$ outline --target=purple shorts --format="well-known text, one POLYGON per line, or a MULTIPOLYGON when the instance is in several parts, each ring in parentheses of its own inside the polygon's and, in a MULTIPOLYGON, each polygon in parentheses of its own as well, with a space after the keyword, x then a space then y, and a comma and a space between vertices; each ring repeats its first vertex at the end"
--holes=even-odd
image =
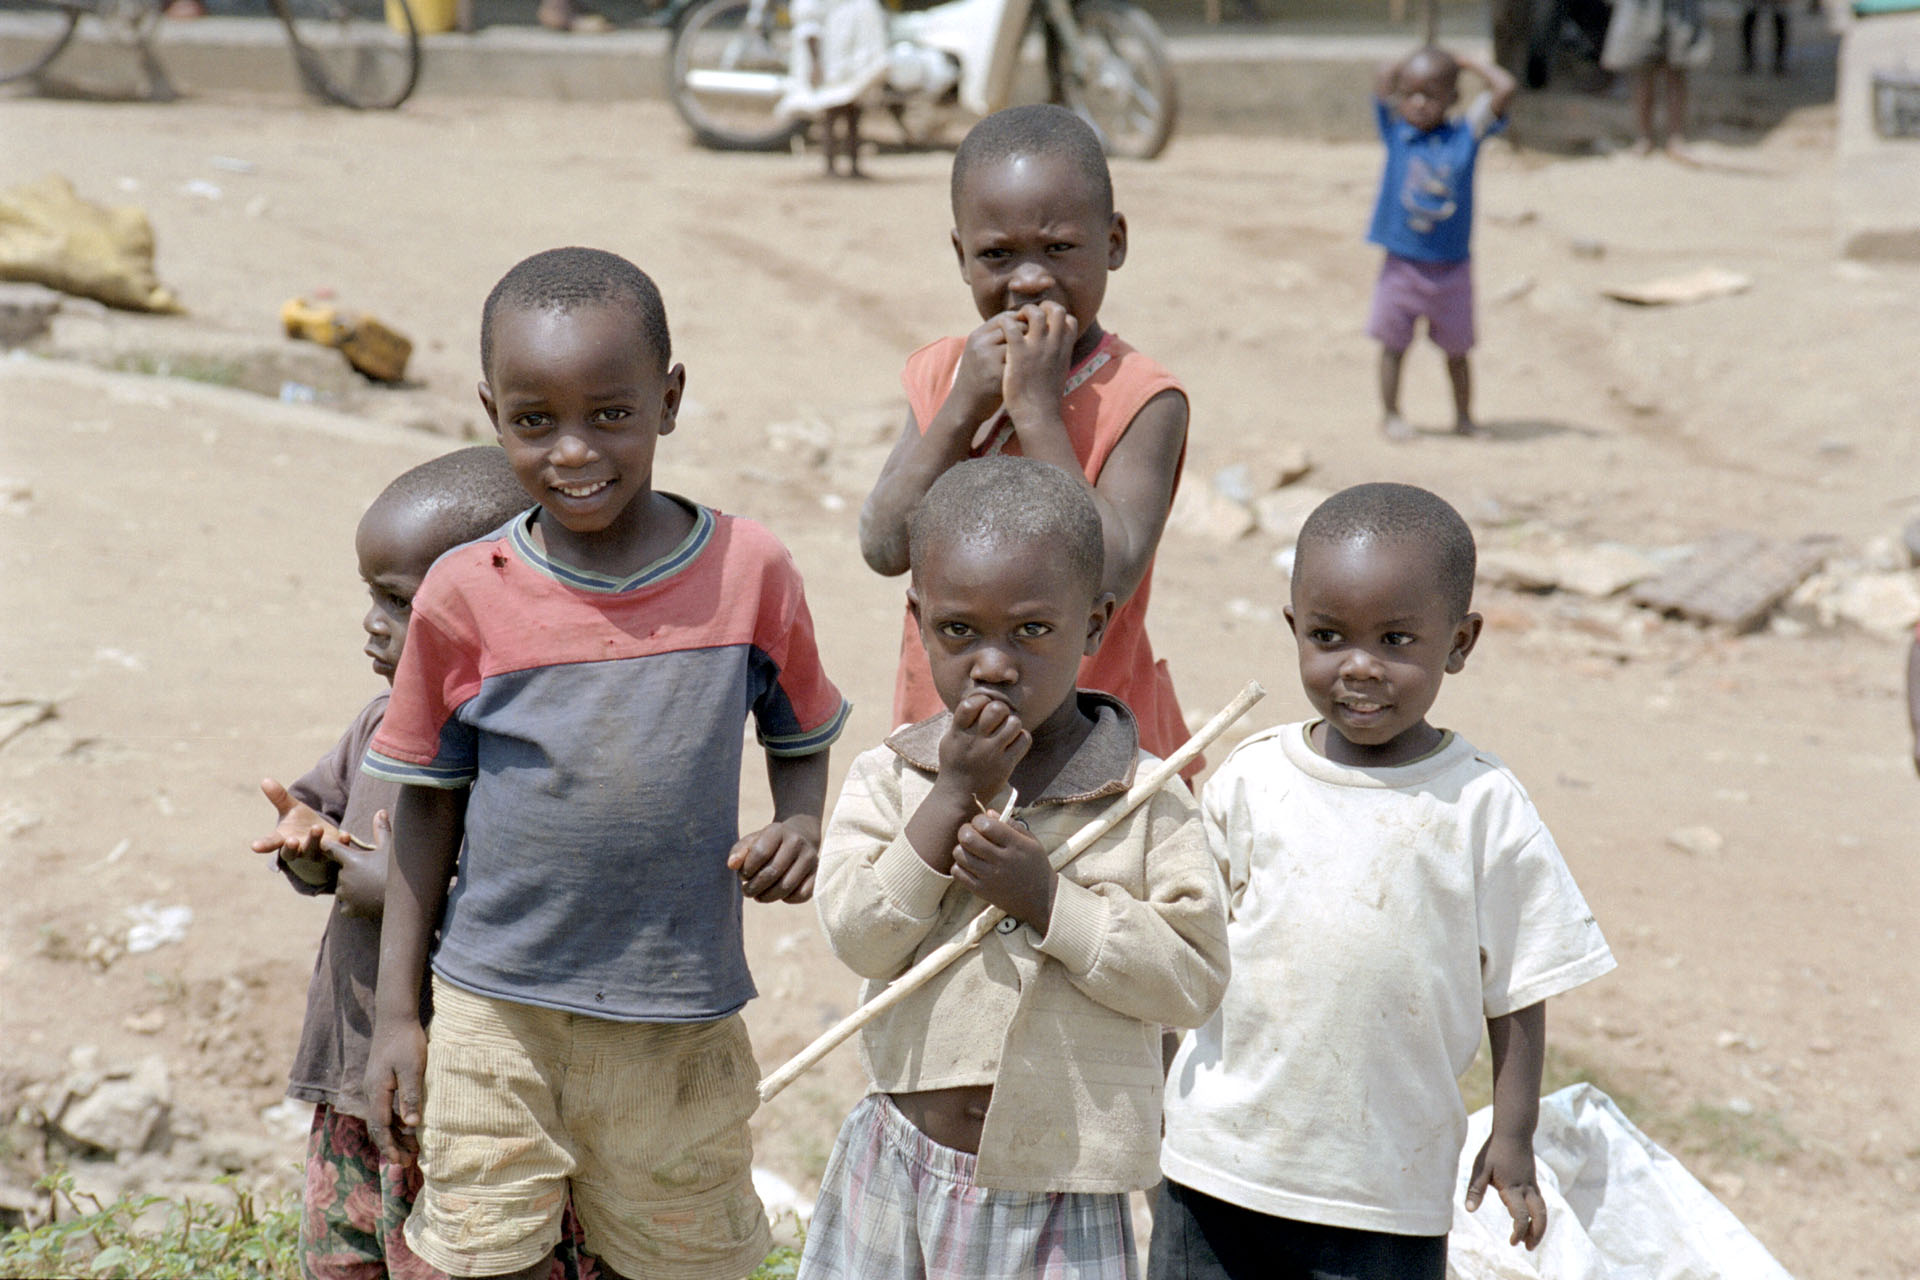
POLYGON ((1471 260, 1442 263, 1416 261, 1388 253, 1374 292, 1367 332, 1390 351, 1402 352, 1412 343, 1416 318, 1426 317, 1429 338, 1449 356, 1463 356, 1475 345, 1471 260))

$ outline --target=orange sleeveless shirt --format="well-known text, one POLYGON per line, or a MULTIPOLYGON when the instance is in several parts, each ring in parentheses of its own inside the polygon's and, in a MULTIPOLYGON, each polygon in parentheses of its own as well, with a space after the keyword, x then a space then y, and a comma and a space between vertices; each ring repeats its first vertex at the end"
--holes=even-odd
MULTIPOLYGON (((1090 483, 1096 484, 1109 457, 1138 412, 1154 397, 1167 389, 1186 394, 1178 381, 1161 366, 1108 332, 1093 353, 1069 372, 1061 412, 1073 451, 1090 483)), ((1165 662, 1155 660, 1145 626, 1153 573, 1152 561, 1131 597, 1118 606, 1098 653, 1082 660, 1078 685, 1114 695, 1129 704, 1138 725, 1142 748, 1165 758, 1190 737, 1165 662)), ((928 345, 911 354, 901 378, 917 425, 924 434, 950 392, 965 341, 951 336, 928 345)), ((916 723, 944 709, 910 613, 906 615, 892 716, 896 724, 916 723)), ((974 457, 999 452, 1019 454, 1018 438, 1003 424, 988 440, 971 451, 974 457)), ((1182 772, 1190 781, 1205 763, 1197 758, 1182 772)), ((1184 446, 1174 475, 1176 492, 1184 446)))

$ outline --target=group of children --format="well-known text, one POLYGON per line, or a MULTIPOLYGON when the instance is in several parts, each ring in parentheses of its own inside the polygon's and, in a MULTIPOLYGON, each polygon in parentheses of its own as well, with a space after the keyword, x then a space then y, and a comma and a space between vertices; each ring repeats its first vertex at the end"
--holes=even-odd
POLYGON ((290 1094, 316 1103, 302 1240, 307 1275, 741 1278, 768 1252, 769 1229, 749 1173, 758 1068, 738 1012, 755 993, 742 948, 743 900, 816 904, 829 946, 877 994, 992 907, 1006 914, 976 947, 863 1028, 858 1049, 871 1085, 835 1141, 799 1266, 802 1277, 1134 1277, 1138 1268, 1128 1193, 1156 1187, 1152 1276, 1441 1277, 1465 1115, 1455 1080, 1491 1036, 1495 1124, 1464 1195, 1472 1206, 1494 1187, 1528 1248, 1547 1227, 1532 1163, 1546 999, 1608 970, 1612 957, 1527 794, 1497 761, 1426 719, 1445 675, 1460 671, 1478 639, 1472 534, 1444 500, 1408 485, 1364 484, 1329 498, 1302 530, 1286 615, 1315 719, 1258 733, 1229 754, 1197 800, 1173 780, 1070 862, 1051 855, 1188 732, 1144 622, 1155 551, 1184 459, 1189 405, 1177 380, 1098 323, 1108 274, 1126 259, 1127 232, 1095 134, 1067 110, 1034 106, 989 116, 954 159, 952 245, 983 324, 910 356, 904 378, 912 413, 861 514, 860 547, 876 571, 910 575, 892 735, 854 759, 825 828, 828 754, 848 707, 823 670, 799 573, 765 527, 655 487, 654 462, 686 387, 654 284, 626 260, 592 249, 553 249, 513 267, 483 309, 480 397, 501 445, 450 453, 395 480, 363 518, 355 542, 370 595, 367 654, 390 683, 316 769, 289 790, 267 782, 279 824, 259 842, 302 891, 334 893, 290 1094), (748 716, 766 756, 774 820, 741 837, 737 788, 748 716), (1187 1031, 1168 1070, 1162 1033, 1187 1031))

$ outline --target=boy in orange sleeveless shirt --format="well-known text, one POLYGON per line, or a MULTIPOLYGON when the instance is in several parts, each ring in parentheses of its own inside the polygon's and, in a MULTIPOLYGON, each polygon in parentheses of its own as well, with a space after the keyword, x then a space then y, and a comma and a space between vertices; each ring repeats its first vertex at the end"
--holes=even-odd
MULTIPOLYGON (((960 460, 1004 451, 1048 462, 1085 480, 1100 513, 1105 541, 1104 588, 1120 601, 1101 648, 1081 665, 1078 684, 1122 698, 1135 713, 1142 748, 1164 757, 1189 737, 1165 664, 1155 659, 1145 629, 1153 560, 1183 465, 1189 411, 1184 389, 1164 368, 1099 326, 1108 273, 1123 265, 1127 247, 1126 218, 1114 209, 1110 174, 1098 137, 1086 123, 1064 108, 1039 104, 989 115, 969 132, 956 154, 952 173, 953 245, 983 323, 966 338, 942 338, 910 355, 903 377, 911 414, 861 512, 862 554, 873 569, 890 577, 907 571, 907 519, 935 480, 960 460)), ((910 617, 906 619, 893 710, 895 723, 915 723, 944 710, 910 617)))

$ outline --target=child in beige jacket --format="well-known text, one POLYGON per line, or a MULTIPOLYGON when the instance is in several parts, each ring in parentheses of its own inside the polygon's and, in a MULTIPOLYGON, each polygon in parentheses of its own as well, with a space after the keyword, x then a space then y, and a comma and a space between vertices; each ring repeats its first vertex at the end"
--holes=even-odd
POLYGON ((1162 1085, 1161 1026, 1197 1026, 1220 1001, 1227 979, 1224 892, 1193 798, 1176 779, 1057 873, 1046 856, 1130 787, 1143 753, 1130 710, 1115 698, 1075 688, 1080 659, 1097 648, 1114 606, 1101 584, 1102 526, 1083 480, 1047 463, 1006 456, 961 463, 940 477, 912 518, 910 606, 947 711, 898 732, 854 761, 821 847, 818 910, 833 950, 878 992, 993 904, 1008 914, 986 940, 862 1031, 861 1053, 872 1087, 843 1127, 826 1172, 801 1267, 802 1277, 1127 1276, 1138 1274, 1126 1194, 1156 1183, 1162 1085))

